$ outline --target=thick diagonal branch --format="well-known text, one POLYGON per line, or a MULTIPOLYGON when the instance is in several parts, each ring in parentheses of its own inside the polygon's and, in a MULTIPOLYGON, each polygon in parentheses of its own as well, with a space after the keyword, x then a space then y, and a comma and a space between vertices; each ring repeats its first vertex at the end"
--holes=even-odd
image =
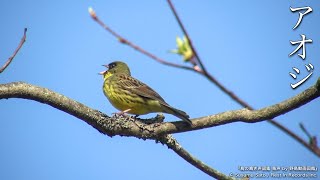
POLYGON ((234 122, 239 122, 254 123, 269 119, 284 114, 305 104, 319 97, 320 95, 320 77, 316 84, 297 95, 280 103, 258 110, 254 110, 243 109, 225 112, 219 114, 192 119, 193 126, 187 126, 184 122, 180 121, 170 123, 152 124, 148 125, 141 122, 126 118, 112 118, 99 111, 90 108, 80 103, 48 89, 21 82, 17 82, 0 85, 0 99, 9 98, 20 98, 33 100, 50 105, 74 116, 88 123, 101 132, 110 136, 115 135, 134 136, 140 138, 149 138, 153 139, 160 135, 183 132, 206 128, 217 126, 234 122))

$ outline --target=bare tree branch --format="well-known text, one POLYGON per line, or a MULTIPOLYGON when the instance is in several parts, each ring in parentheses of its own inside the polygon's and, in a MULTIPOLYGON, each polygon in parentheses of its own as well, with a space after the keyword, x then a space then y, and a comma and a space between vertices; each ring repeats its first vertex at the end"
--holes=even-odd
POLYGON ((176 140, 172 135, 165 135, 158 138, 158 139, 161 143, 165 144, 171 149, 175 152, 181 157, 188 162, 202 171, 207 174, 217 179, 231 180, 234 179, 221 173, 218 171, 210 167, 204 163, 193 156, 182 147, 176 140))
POLYGON ((18 46, 11 57, 9 57, 5 64, 4 64, 0 70, 0 73, 2 73, 9 65, 12 61, 23 45, 26 40, 26 36, 27 28, 24 29, 24 34, 18 46))
POLYGON ((179 68, 193 70, 193 68, 191 67, 173 63, 164 60, 145 50, 139 46, 131 42, 123 37, 119 34, 114 31, 108 26, 103 23, 98 17, 95 12, 92 8, 89 8, 89 11, 90 15, 93 19, 94 20, 107 31, 111 33, 114 36, 122 43, 127 45, 131 47, 145 55, 155 60, 160 63, 170 66, 179 68))

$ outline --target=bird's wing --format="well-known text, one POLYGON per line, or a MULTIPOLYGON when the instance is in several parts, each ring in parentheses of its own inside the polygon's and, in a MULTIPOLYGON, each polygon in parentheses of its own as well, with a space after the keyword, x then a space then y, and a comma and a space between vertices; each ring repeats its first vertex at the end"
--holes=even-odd
POLYGON ((140 96, 148 98, 157 100, 164 104, 167 104, 161 96, 151 88, 147 85, 136 79, 130 76, 124 74, 120 74, 122 75, 119 75, 119 85, 123 88, 131 92, 140 96))

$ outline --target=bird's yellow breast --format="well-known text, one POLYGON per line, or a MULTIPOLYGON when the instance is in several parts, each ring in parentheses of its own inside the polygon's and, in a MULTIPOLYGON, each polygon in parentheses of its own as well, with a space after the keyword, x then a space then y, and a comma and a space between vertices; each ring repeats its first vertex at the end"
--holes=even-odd
POLYGON ((131 92, 120 87, 117 83, 118 82, 116 78, 110 76, 109 78, 106 78, 103 87, 103 91, 105 95, 113 106, 119 110, 121 111, 125 111, 129 109, 128 113, 133 114, 140 115, 149 113, 154 112, 161 112, 162 110, 160 103, 156 100, 145 98, 142 97, 132 93, 131 92))

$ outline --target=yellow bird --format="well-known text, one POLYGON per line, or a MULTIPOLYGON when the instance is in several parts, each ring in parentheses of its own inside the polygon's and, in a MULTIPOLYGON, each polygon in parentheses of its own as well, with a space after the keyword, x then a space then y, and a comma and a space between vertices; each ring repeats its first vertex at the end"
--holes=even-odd
POLYGON ((185 112, 172 107, 168 104, 165 101, 160 95, 147 85, 136 79, 132 77, 128 66, 124 62, 116 61, 106 65, 102 65, 109 69, 104 71, 99 73, 99 74, 103 75, 104 82, 103 85, 103 91, 105 95, 113 106, 119 110, 124 113, 128 113, 137 115, 141 115, 156 112, 161 112, 171 114, 183 120, 191 125, 192 123, 188 116, 185 112))

